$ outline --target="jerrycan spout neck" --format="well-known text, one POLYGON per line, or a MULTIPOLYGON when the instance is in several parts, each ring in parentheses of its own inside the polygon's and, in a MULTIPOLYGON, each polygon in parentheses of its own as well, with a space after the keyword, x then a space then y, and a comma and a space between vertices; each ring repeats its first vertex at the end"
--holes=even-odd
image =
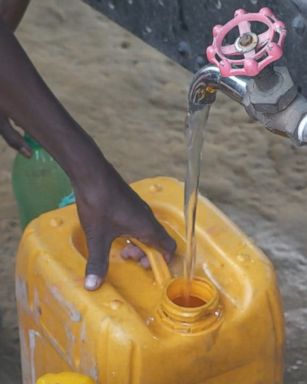
POLYGON ((217 290, 208 280, 201 278, 195 278, 189 282, 185 279, 181 277, 171 280, 165 288, 164 287, 161 303, 158 309, 158 315, 164 324, 173 330, 184 333, 194 333, 203 331, 209 328, 220 318, 222 313, 217 290), (185 297, 188 291, 189 296, 185 297))
POLYGON ((217 290, 212 283, 205 279, 197 277, 189 281, 182 277, 173 278, 163 257, 158 251, 141 243, 137 240, 133 239, 133 243, 142 249, 146 254, 150 262, 156 283, 161 292, 161 301, 157 309, 157 313, 162 323, 172 330, 184 333, 190 333, 199 332, 205 330, 221 318, 221 307, 219 303, 219 296, 217 290))

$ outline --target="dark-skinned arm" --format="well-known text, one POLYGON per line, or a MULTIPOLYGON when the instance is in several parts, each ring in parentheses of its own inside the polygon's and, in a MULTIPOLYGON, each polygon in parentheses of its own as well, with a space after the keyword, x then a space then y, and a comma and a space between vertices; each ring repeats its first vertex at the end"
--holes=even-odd
MULTIPOLYGON (((11 31, 0 20, 0 111, 6 118, 10 118, 38 141, 53 156, 66 172, 70 178, 75 192, 80 220, 86 235, 89 251, 89 256, 86 269, 86 277, 85 285, 87 289, 96 289, 103 281, 107 272, 109 251, 113 239, 121 235, 128 235, 136 238, 161 250, 167 259, 174 251, 176 246, 163 227, 158 223, 149 207, 125 182, 103 155, 93 140, 77 123, 69 114, 51 92, 34 67, 11 31)), ((144 255, 138 253, 137 258, 143 259, 144 255)), ((135 248, 132 253, 136 254, 135 248)))
MULTIPOLYGON (((13 32, 15 31, 19 24, 31 0, 0 0, 0 17, 8 28, 13 32)), ((0 113, 0 134, 9 146, 18 151, 25 157, 31 157, 31 149, 24 140, 18 131, 13 128, 9 120, 4 116, 0 113)))
POLYGON ((15 31, 21 20, 30 2, 30 0, 0 0, 0 17, 1 17, 3 21, 11 31, 15 31))

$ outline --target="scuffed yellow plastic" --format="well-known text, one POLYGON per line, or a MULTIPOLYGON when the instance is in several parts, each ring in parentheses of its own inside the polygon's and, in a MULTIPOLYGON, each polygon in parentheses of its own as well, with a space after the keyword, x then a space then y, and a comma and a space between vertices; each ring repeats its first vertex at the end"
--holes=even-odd
POLYGON ((17 255, 16 287, 23 369, 23 384, 29 384, 43 376, 37 384, 93 384, 92 380, 76 374, 69 374, 42 376, 47 372, 75 372, 90 373, 96 384, 283 384, 283 372, 284 325, 281 302, 273 266, 261 251, 224 215, 206 199, 200 196, 196 220, 197 244, 196 276, 208 279, 219 293, 213 301, 208 300, 209 311, 198 320, 193 308, 175 307, 166 288, 171 277, 180 276, 182 269, 182 259, 185 252, 185 234, 183 210, 184 195, 183 184, 173 179, 161 178, 140 180, 131 186, 148 203, 157 217, 177 242, 177 251, 168 267, 160 256, 149 249, 145 250, 152 266, 152 270, 145 270, 137 263, 121 258, 121 251, 126 245, 126 239, 117 239, 112 245, 108 275, 102 287, 93 293, 84 290, 84 272, 88 253, 85 236, 80 226, 76 206, 72 205, 62 209, 49 212, 30 223, 24 231, 17 255), (192 317, 197 320, 189 323, 192 317))
POLYGON ((42 377, 38 380, 36 384, 95 384, 95 382, 90 378, 80 374, 71 372, 62 372, 64 373, 52 374, 47 374, 42 377))

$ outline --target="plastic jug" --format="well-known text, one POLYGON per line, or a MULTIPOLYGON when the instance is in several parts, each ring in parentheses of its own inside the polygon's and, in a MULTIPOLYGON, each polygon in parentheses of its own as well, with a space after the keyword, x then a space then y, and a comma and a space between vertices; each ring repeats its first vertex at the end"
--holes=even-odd
POLYGON ((280 297, 273 268, 268 259, 215 206, 200 196, 196 228, 198 247, 195 279, 192 285, 192 295, 201 301, 200 305, 188 308, 175 304, 183 291, 183 279, 179 277, 184 251, 183 184, 173 179, 158 178, 139 181, 131 185, 152 208, 156 216, 178 243, 177 253, 168 269, 161 256, 154 250, 146 248, 153 270, 145 270, 133 261, 124 261, 119 254, 126 240, 118 239, 113 244, 110 256, 110 267, 106 282, 96 293, 83 290, 83 278, 87 248, 74 205, 44 214, 27 226, 19 247, 17 258, 16 284, 22 356, 23 384, 34 383, 42 374, 69 371, 79 372, 92 378, 98 384, 281 384, 283 380, 283 361, 284 327, 280 297))
POLYGON ((21 154, 17 153, 14 163, 12 173, 12 185, 18 208, 21 227, 23 228, 34 218, 45 212, 58 208, 61 201, 64 197, 72 192, 72 188, 68 177, 64 171, 46 150, 43 149, 39 143, 27 134, 25 134, 24 139, 32 150, 32 157, 29 159, 24 158, 21 154))

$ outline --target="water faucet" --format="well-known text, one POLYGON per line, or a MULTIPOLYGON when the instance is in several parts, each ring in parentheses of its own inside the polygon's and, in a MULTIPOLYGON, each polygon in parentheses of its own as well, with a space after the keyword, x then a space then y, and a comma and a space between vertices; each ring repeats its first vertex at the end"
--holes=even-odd
POLYGON ((223 26, 218 25, 213 28, 213 44, 207 48, 206 54, 210 64, 200 69, 195 75, 190 86, 188 98, 190 112, 201 109, 207 104, 212 104, 215 100, 217 90, 221 91, 242 105, 250 116, 260 122, 270 131, 290 138, 298 145, 307 144, 307 100, 299 91, 297 86, 293 82, 286 66, 275 63, 283 56, 283 47, 286 36, 286 29, 284 23, 276 18, 272 11, 268 8, 263 8, 257 13, 248 13, 242 9, 235 11, 234 18, 223 26), (234 42, 230 44, 224 42, 232 38, 234 42), (234 33, 240 33, 234 41, 234 33), (260 33, 257 29, 262 28, 260 33))

